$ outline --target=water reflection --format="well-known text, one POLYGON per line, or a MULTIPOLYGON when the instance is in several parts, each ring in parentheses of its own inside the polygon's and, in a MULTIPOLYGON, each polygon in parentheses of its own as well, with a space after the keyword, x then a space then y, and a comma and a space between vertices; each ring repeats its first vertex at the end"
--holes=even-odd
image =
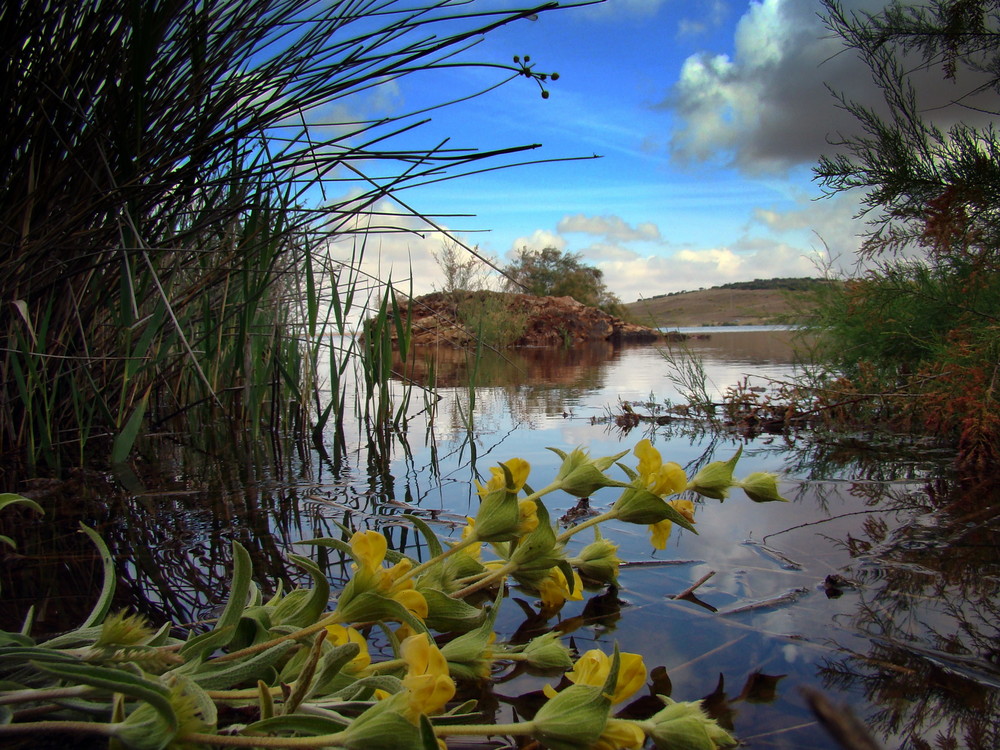
MULTIPOLYGON (((911 520, 895 528, 871 517, 858 534, 843 540, 853 559, 845 571, 859 589, 858 602, 850 627, 868 639, 863 647, 840 645, 837 655, 825 661, 820 673, 826 687, 838 690, 860 690, 873 708, 866 718, 877 733, 914 747, 964 747, 982 749, 1000 747, 1000 565, 997 553, 1000 538, 1000 493, 996 485, 968 487, 939 481, 917 496, 918 505, 909 505, 911 520)), ((887 495, 882 503, 913 503, 914 496, 895 499, 887 495)))
MULTIPOLYGON (((93 546, 75 529, 81 521, 101 531, 121 565, 117 604, 183 623, 212 617, 223 600, 229 569, 229 543, 236 539, 252 552, 257 581, 267 590, 302 580, 287 552, 306 553, 322 564, 335 585, 347 576, 343 559, 331 550, 294 547, 303 539, 342 535, 340 525, 383 530, 394 548, 423 560, 427 552, 401 515, 418 514, 443 536, 450 536, 478 504, 472 485, 495 462, 519 455, 547 478, 558 461, 545 447, 585 446, 595 455, 616 454, 648 436, 668 459, 680 462, 689 473, 744 446, 738 474, 777 470, 788 504, 753 505, 737 493, 725 502, 700 501, 696 512, 699 534, 675 533, 666 552, 653 552, 645 528, 611 524, 605 531, 627 561, 617 588, 598 588, 558 612, 545 612, 531 593, 514 588, 496 623, 500 636, 519 641, 556 628, 581 649, 614 647, 642 653, 660 691, 684 700, 705 696, 712 711, 754 748, 836 748, 817 724, 798 688, 819 686, 867 721, 886 747, 933 747, 938 735, 964 748, 996 747, 1000 675, 996 489, 966 487, 946 474, 947 456, 926 442, 862 435, 812 440, 713 434, 697 422, 644 423, 627 435, 606 420, 610 405, 678 400, 657 347, 600 346, 568 351, 532 350, 502 353, 420 352, 396 368, 403 376, 388 391, 400 404, 410 383, 418 383, 405 427, 365 434, 347 418, 349 448, 334 460, 301 452, 286 444, 206 431, 198 446, 163 441, 147 446, 133 476, 81 476, 37 496, 50 513, 43 523, 23 516, 0 516, 0 532, 16 537, 19 557, 10 557, 2 572, 2 624, 18 628, 29 604, 41 602, 39 628, 55 631, 75 625, 88 612, 101 580, 93 546), (692 599, 671 599, 714 570, 692 599)), ((743 378, 788 377, 793 360, 791 335, 726 331, 689 342, 719 390, 743 378)), ((502 721, 529 707, 544 678, 513 669, 486 698, 502 721)), ((552 518, 563 516, 577 501, 565 495, 547 503, 552 518)), ((591 499, 597 509, 609 507, 617 495, 606 490, 591 499)))

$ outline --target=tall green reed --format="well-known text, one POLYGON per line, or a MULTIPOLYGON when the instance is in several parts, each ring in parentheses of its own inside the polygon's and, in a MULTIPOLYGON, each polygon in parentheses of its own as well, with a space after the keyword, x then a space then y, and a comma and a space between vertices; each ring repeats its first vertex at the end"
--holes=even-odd
MULTIPOLYGON (((485 33, 559 6, 555 3, 501 11, 481 11, 456 0, 406 6, 393 0, 249 0, 237 4, 221 0, 107 0, 79 5, 49 0, 15 0, 0 9, 0 43, 7 66, 5 106, 0 114, 0 326, 4 380, 0 385, 0 454, 54 467, 103 455, 123 461, 143 435, 165 430, 189 433, 221 425, 252 441, 290 428, 307 437, 319 377, 313 342, 331 316, 339 329, 353 290, 337 290, 328 297, 325 321, 319 272, 331 238, 351 234, 387 196, 436 231, 442 228, 394 197, 405 188, 475 172, 481 159, 506 159, 534 146, 475 151, 397 145, 425 120, 425 111, 326 123, 320 113, 336 107, 361 110, 364 97, 380 85, 419 72, 475 64, 498 74, 484 91, 521 76, 545 80, 525 65, 469 61, 466 50, 485 33)), ((321 423, 345 415, 343 402, 318 411, 321 423)))

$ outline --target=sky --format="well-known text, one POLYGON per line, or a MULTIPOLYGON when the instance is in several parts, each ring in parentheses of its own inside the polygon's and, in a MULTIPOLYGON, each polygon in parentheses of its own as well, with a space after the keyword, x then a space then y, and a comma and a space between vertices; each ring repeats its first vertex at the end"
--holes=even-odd
MULTIPOLYGON (((559 72, 559 80, 545 84, 551 95, 542 99, 537 83, 522 77, 479 97, 432 112, 429 121, 405 136, 406 142, 489 149, 541 143, 525 157, 546 162, 497 170, 402 191, 402 200, 504 265, 519 248, 555 247, 601 270, 608 289, 626 302, 661 294, 774 276, 820 276, 828 269, 852 271, 864 224, 857 219, 858 195, 824 196, 811 171, 821 154, 832 152, 831 139, 859 130, 855 121, 839 107, 831 89, 863 102, 875 100, 868 71, 823 25, 819 0, 608 0, 600 5, 547 12, 487 35, 463 58, 505 63, 528 54, 536 71, 559 72)), ((397 219, 399 226, 414 230, 368 238, 365 269, 420 294, 442 288, 441 272, 433 257, 443 238, 413 220, 397 219)), ((479 90, 499 80, 497 70, 457 67, 389 81, 356 106, 366 114, 396 115, 479 90)), ((846 8, 875 8, 879 0, 853 0, 846 8)), ((473 6, 497 5, 501 0, 473 0, 473 6)), ((332 254, 350 252, 345 241, 332 254)))

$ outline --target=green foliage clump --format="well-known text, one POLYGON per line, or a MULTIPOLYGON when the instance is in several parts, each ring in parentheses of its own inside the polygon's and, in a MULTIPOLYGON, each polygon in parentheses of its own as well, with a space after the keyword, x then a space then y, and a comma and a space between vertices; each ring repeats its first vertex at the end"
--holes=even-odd
POLYGON ((1000 463, 1000 418, 996 417, 1000 383, 1000 187, 1000 138, 990 124, 978 127, 964 119, 944 131, 933 122, 937 108, 925 106, 917 77, 935 75, 951 80, 957 88, 954 97, 975 109, 990 108, 1000 90, 1000 47, 995 2, 931 2, 917 7, 894 3, 879 13, 846 13, 837 2, 826 0, 827 23, 866 64, 883 93, 887 115, 842 98, 865 132, 838 142, 839 152, 821 160, 815 171, 823 186, 833 193, 861 188, 868 228, 861 254, 873 264, 866 276, 826 292, 815 322, 824 339, 826 356, 844 376, 838 385, 842 392, 876 393, 892 422, 957 437, 961 465, 982 470, 1000 463))
POLYGON ((464 295, 457 305, 457 317, 464 327, 475 333, 477 339, 482 345, 493 348, 504 348, 512 345, 525 335, 529 318, 523 310, 518 310, 512 305, 508 296, 502 293, 480 291, 464 295))
POLYGON ((598 268, 584 264, 579 253, 565 253, 553 247, 547 247, 541 250, 534 250, 524 247, 518 251, 514 260, 502 270, 509 281, 508 288, 512 291, 522 291, 539 296, 568 296, 585 305, 597 308, 617 317, 624 316, 624 309, 620 299, 608 290, 603 280, 603 272, 598 268))

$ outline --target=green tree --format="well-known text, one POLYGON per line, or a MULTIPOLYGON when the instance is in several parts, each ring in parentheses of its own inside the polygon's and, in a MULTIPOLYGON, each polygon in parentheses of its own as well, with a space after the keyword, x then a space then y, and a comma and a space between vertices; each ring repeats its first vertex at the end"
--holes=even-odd
POLYGON ((512 262, 503 269, 508 281, 508 291, 522 291, 539 296, 570 296, 582 304, 598 308, 620 317, 623 313, 622 301, 608 290, 603 280, 603 272, 598 268, 584 264, 579 253, 565 253, 553 247, 547 247, 541 250, 532 250, 522 246, 512 262))
POLYGON ((862 132, 836 142, 837 152, 820 160, 814 174, 829 193, 863 190, 862 215, 868 221, 862 252, 872 269, 827 298, 818 315, 818 328, 825 334, 828 356, 862 392, 875 388, 897 394, 895 416, 940 433, 957 435, 963 465, 982 468, 1000 463, 1000 419, 997 415, 1000 360, 1000 142, 993 126, 1000 89, 1000 3, 996 0, 933 0, 917 7, 894 2, 878 13, 846 13, 835 0, 824 0, 827 24, 868 67, 885 103, 878 111, 839 95, 842 105, 858 119, 862 132), (948 81, 953 88, 946 112, 929 97, 948 81), (959 113, 959 120, 944 130, 938 123, 959 113))

